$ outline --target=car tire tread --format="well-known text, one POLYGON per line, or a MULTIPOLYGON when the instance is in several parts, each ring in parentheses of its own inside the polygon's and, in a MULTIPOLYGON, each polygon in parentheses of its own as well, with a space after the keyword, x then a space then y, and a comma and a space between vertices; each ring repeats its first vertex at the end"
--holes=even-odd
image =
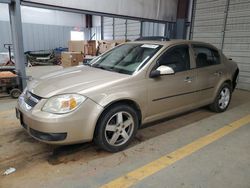
POLYGON ((230 103, 232 94, 232 88, 230 84, 225 82, 226 83, 223 83, 218 91, 218 92, 215 99, 213 103, 209 105, 210 110, 214 112, 219 113, 226 111, 230 103), (218 102, 220 98, 220 93, 223 88, 224 88, 227 87, 229 89, 230 93, 230 97, 229 102, 226 108, 222 109, 219 107, 219 103, 218 102))
POLYGON ((139 124, 138 116, 136 110, 131 107, 131 106, 123 104, 117 104, 111 106, 103 112, 99 119, 97 123, 95 132, 94 137, 94 143, 100 148, 109 152, 117 152, 122 150, 126 148, 129 144, 135 135, 137 131, 139 124), (134 129, 132 134, 130 138, 127 142, 120 146, 112 146, 106 141, 105 136, 105 127, 108 120, 112 115, 120 111, 125 111, 131 114, 134 120, 134 129))

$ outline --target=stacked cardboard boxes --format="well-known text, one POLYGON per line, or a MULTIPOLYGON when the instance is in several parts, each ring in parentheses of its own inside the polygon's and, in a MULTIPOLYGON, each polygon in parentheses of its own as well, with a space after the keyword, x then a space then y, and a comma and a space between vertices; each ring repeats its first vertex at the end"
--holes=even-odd
POLYGON ((62 56, 61 62, 62 60, 62 66, 65 67, 74 66, 78 65, 84 61, 84 57, 89 56, 93 57, 94 56, 101 54, 105 52, 122 43, 127 42, 124 40, 116 40, 106 41, 102 40, 100 41, 90 40, 86 41, 85 40, 81 41, 70 41, 68 42, 68 46, 69 52, 62 52, 61 56, 62 56))
POLYGON ((123 43, 127 41, 123 40, 112 40, 108 41, 104 40, 100 40, 99 42, 98 40, 98 53, 97 55, 101 54, 113 48, 118 45, 123 43))
POLYGON ((78 65, 84 61, 84 57, 88 55, 89 56, 96 56, 96 41, 94 40, 91 40, 87 41, 70 41, 68 42, 68 46, 69 52, 62 52, 62 57, 61 62, 62 60, 62 66, 65 67, 75 66, 78 65))
POLYGON ((69 51, 72 52, 81 52, 85 55, 90 55, 95 56, 96 54, 96 41, 94 40, 91 40, 87 41, 69 41, 68 43, 69 51))

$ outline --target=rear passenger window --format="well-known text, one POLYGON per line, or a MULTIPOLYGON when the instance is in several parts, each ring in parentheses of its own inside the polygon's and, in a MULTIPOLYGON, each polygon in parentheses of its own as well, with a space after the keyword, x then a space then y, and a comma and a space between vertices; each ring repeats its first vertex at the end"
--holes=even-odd
POLYGON ((219 64, 220 62, 220 57, 218 51, 216 50, 205 47, 199 46, 193 46, 194 52, 195 52, 196 62, 196 66, 197 68, 209 66, 219 64))

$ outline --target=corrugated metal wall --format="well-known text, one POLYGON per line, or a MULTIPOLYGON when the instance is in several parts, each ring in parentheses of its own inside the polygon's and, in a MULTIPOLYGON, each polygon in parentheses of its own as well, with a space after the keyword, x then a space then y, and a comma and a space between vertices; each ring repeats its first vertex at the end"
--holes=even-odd
MULTIPOLYGON (((69 45, 67 44, 70 39, 70 31, 75 29, 74 28, 74 27, 69 26, 65 26, 49 25, 39 24, 23 23, 23 30, 24 50, 26 51, 47 50, 53 49, 59 47, 66 47, 69 45)), ((3 52, 8 50, 4 49, 3 44, 8 43, 12 43, 11 40, 11 34, 9 22, 5 21, 0 21, 1 34, 0 35, 0 52, 3 52)), ((84 28, 80 28, 85 34, 85 38, 89 39, 89 34, 88 30, 84 28)))
POLYGON ((238 87, 242 89, 250 90, 250 0, 196 0, 194 7, 193 27, 193 31, 192 36, 194 40, 199 40, 209 42, 221 49, 222 48, 223 52, 237 62, 240 69, 240 73, 238 87), (225 28, 223 27, 225 22, 225 28))
POLYGON ((238 64, 240 71, 239 84, 239 88, 250 90, 250 0, 230 0, 229 9, 227 20, 223 51, 225 52, 225 54, 233 58, 238 64))
POLYGON ((224 19, 225 15, 224 14, 226 3, 227 0, 196 0, 196 4, 194 5, 195 9, 194 10, 193 31, 193 39, 211 43, 215 45, 216 47, 220 48, 221 46, 221 40, 223 28, 224 19))
POLYGON ((7 49, 4 49, 4 44, 10 44, 11 42, 11 36, 10 27, 10 23, 6 21, 0 21, 0 52, 7 52, 7 49))

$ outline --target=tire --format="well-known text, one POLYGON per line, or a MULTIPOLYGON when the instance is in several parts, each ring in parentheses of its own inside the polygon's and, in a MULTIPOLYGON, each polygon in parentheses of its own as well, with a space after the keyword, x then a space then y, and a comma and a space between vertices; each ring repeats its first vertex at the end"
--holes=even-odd
POLYGON ((111 152, 117 152, 122 150, 126 148, 134 137, 137 131, 139 124, 138 116, 136 110, 131 107, 127 105, 122 104, 118 104, 113 106, 112 106, 105 110, 99 119, 97 125, 95 132, 94 139, 95 144, 102 149, 111 152))
POLYGON ((209 106, 212 111, 215 112, 219 113, 222 112, 226 111, 226 110, 228 107, 230 103, 231 99, 232 92, 232 88, 230 84, 226 83, 223 83, 219 90, 219 91, 213 103, 209 106))
POLYGON ((15 88, 10 91, 10 96, 15 99, 19 97, 21 95, 21 91, 19 89, 15 88))

